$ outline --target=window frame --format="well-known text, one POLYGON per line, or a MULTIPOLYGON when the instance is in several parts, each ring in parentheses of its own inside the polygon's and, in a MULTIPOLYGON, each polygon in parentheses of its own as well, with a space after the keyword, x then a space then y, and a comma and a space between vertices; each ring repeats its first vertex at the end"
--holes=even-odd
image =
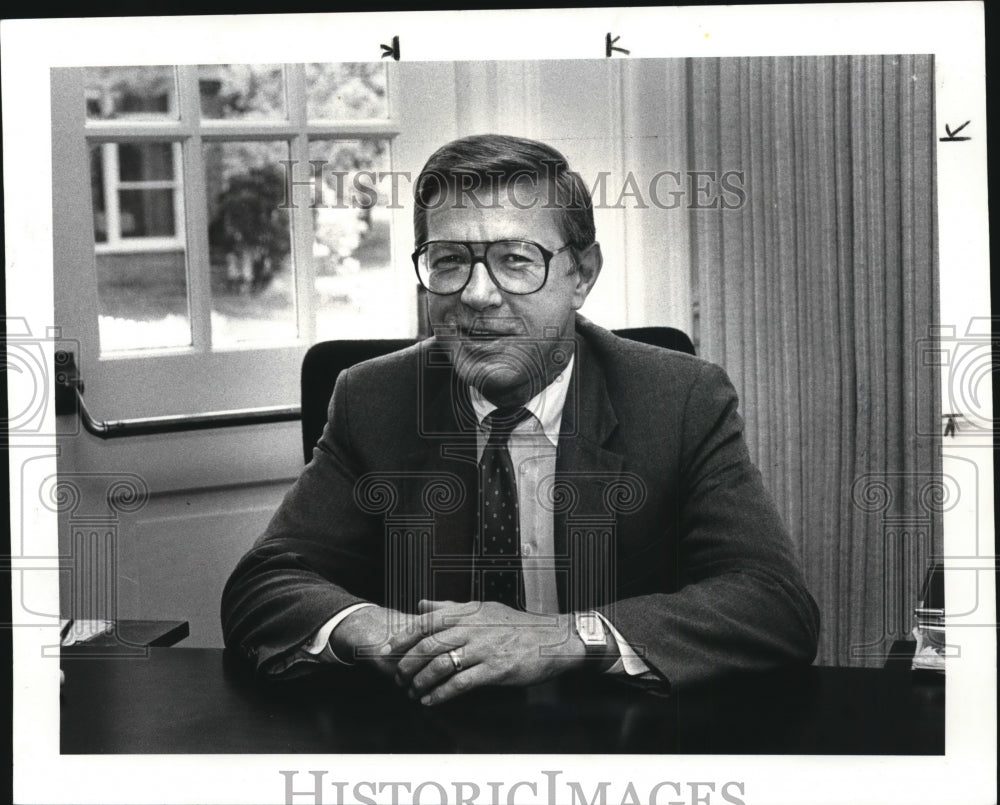
MULTIPOLYGON (((293 194, 294 207, 288 211, 296 307, 296 339, 278 343, 254 342, 213 346, 211 334, 212 301, 208 233, 208 202, 205 178, 204 144, 240 142, 282 142, 288 144, 288 157, 294 166, 309 165, 309 143, 318 140, 382 139, 390 142, 390 169, 393 141, 400 132, 393 65, 387 64, 387 117, 361 120, 308 119, 305 63, 283 63, 285 118, 247 120, 203 118, 201 112, 200 65, 174 65, 176 94, 170 108, 176 107, 176 117, 151 118, 148 114, 110 118, 91 118, 86 115, 86 93, 80 95, 84 139, 89 153, 90 147, 137 142, 171 142, 181 154, 175 199, 183 209, 176 238, 120 238, 112 244, 110 222, 108 243, 97 243, 91 227, 94 255, 184 249, 191 342, 189 346, 148 348, 140 350, 109 350, 96 343, 101 362, 249 350, 299 349, 316 341, 316 311, 313 302, 316 267, 312 252, 314 236, 313 218, 300 195, 293 194)), ((107 179, 109 168, 105 163, 105 199, 110 195, 107 179)), ((293 190, 304 177, 294 176, 293 190)))

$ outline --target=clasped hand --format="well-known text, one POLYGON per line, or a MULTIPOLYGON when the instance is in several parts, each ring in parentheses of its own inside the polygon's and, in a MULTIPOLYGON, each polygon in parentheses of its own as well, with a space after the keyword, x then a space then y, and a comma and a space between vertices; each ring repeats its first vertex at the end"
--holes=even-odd
POLYGON ((544 681, 584 663, 585 652, 572 627, 569 615, 542 615, 518 611, 496 602, 474 602, 458 604, 448 601, 420 601, 417 614, 405 619, 403 627, 392 633, 378 652, 376 665, 386 672, 394 671, 395 680, 412 697, 427 705, 440 704, 470 690, 487 685, 529 685, 544 681))

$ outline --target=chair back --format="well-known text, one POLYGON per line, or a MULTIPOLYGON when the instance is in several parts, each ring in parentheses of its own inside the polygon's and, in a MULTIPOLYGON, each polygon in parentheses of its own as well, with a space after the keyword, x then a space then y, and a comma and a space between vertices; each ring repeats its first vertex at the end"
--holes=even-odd
MULTIPOLYGON (((303 455, 306 462, 311 461, 313 448, 319 439, 327 420, 329 403, 337 378, 341 371, 357 363, 397 351, 414 344, 416 339, 383 339, 379 340, 334 340, 317 343, 308 350, 303 360, 301 375, 301 406, 303 455)), ((635 341, 691 354, 696 354, 692 342, 684 332, 670 327, 642 327, 616 330, 615 334, 635 341)))

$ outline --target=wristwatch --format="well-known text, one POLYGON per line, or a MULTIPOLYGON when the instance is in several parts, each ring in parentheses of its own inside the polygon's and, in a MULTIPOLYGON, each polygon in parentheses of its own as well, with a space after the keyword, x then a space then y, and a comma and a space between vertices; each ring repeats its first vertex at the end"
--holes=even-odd
POLYGON ((575 614, 575 629, 585 648, 585 655, 587 660, 602 660, 607 656, 608 636, 603 621, 595 612, 580 612, 575 614))

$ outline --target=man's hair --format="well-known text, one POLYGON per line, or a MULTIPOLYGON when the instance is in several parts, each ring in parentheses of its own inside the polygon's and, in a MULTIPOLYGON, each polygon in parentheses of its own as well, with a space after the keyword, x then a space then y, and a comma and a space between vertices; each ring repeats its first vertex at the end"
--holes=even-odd
POLYGON ((427 210, 435 208, 446 190, 459 192, 461 203, 472 205, 471 193, 485 189, 494 195, 490 203, 503 205, 512 202, 499 190, 515 182, 532 182, 541 190, 539 204, 560 211, 560 224, 567 242, 580 251, 594 242, 596 234, 591 200, 588 189, 579 175, 570 169, 567 160, 560 152, 548 145, 534 140, 506 135, 486 134, 457 139, 439 148, 428 160, 417 179, 415 186, 414 226, 416 243, 421 244, 427 240, 427 210), (467 192, 471 197, 461 198, 467 192))

